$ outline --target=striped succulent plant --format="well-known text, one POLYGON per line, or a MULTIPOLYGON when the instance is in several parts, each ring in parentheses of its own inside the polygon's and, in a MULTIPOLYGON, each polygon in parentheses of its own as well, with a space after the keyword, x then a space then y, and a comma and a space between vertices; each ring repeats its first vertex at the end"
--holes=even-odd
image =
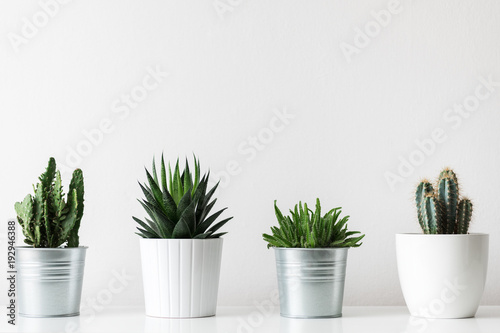
POLYGON ((157 174, 155 161, 153 157, 151 174, 146 168, 147 183, 139 184, 145 197, 143 200, 139 200, 149 217, 142 220, 132 217, 138 224, 138 235, 144 238, 193 238, 197 239, 216 238, 226 233, 215 233, 233 217, 227 218, 215 223, 219 217, 226 208, 209 215, 217 199, 211 199, 218 186, 219 182, 207 192, 209 177, 209 172, 200 178, 200 163, 194 155, 194 175, 192 174, 186 158, 185 168, 181 173, 178 159, 173 172, 169 163, 168 170, 168 180, 164 158, 162 154, 160 169, 160 179, 157 174))
POLYGON ((419 223, 422 229, 425 234, 467 234, 472 216, 473 206, 470 200, 466 198, 459 199, 459 188, 457 176, 451 169, 446 168, 440 174, 436 186, 437 190, 435 190, 432 184, 428 180, 423 180, 417 187, 415 196, 419 223))
POLYGON ((321 209, 320 200, 317 198, 315 211, 310 210, 305 202, 303 206, 301 202, 295 206, 294 210, 290 210, 291 216, 284 216, 274 202, 274 209, 280 227, 271 227, 272 235, 267 234, 263 234, 263 238, 268 244, 268 248, 273 247, 298 248, 321 248, 344 247, 358 247, 363 244, 359 242, 366 236, 357 231, 347 231, 347 224, 349 216, 340 217, 341 211, 341 207, 334 208, 322 216, 321 209))

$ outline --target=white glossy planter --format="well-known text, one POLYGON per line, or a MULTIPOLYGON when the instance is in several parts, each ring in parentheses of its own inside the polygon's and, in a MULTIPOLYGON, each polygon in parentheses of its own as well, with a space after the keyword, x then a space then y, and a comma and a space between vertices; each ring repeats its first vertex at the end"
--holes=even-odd
POLYGON ((405 301, 412 316, 431 318, 466 318, 474 316, 478 308, 483 292, 487 274, 489 234, 445 235, 396 234, 396 240, 397 260, 400 282, 405 301))
POLYGON ((216 310, 223 241, 221 237, 214 239, 141 239, 140 242, 146 313, 147 316, 176 318, 188 318, 214 316, 216 310))

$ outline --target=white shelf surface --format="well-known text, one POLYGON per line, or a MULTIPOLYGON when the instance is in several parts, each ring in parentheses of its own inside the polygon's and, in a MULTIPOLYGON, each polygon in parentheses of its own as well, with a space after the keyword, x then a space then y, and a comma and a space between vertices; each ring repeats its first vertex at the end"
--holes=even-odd
POLYGON ((498 332, 500 325, 500 306, 484 306, 480 308, 475 318, 465 319, 437 319, 433 320, 411 317, 405 307, 343 307, 343 317, 331 319, 296 319, 284 318, 280 316, 277 308, 271 311, 256 307, 219 307, 215 317, 195 319, 170 319, 156 318, 145 316, 143 308, 128 308, 108 307, 103 309, 94 316, 84 315, 77 317, 40 319, 16 317, 16 326, 8 325, 4 315, 0 324, 0 332, 47 332, 54 333, 65 332, 98 333, 129 332, 138 333, 142 332, 183 333, 268 333, 318 333, 322 332, 347 333, 355 332, 386 333, 442 333, 451 332, 455 333, 498 332))

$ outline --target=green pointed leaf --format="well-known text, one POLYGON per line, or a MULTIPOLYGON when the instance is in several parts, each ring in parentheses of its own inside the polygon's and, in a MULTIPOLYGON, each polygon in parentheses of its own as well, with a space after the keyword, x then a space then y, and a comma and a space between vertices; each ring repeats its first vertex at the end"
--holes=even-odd
POLYGON ((154 180, 156 184, 159 184, 158 179, 156 168, 155 156, 154 158, 153 156, 152 167, 152 175, 154 180))
POLYGON ((177 221, 178 219, 177 211, 177 207, 174 200, 170 194, 166 191, 165 190, 162 194, 163 198, 163 206, 167 217, 172 221, 177 221))
POLYGON ((321 206, 318 198, 313 212, 306 203, 299 202, 294 208, 289 210, 289 216, 284 216, 277 206, 276 201, 274 203, 275 214, 278 221, 278 227, 275 226, 271 227, 272 235, 266 234, 263 235, 264 240, 268 243, 268 247, 289 247, 312 248, 345 247, 357 247, 362 244, 358 243, 365 235, 360 235, 353 237, 349 237, 360 233, 357 231, 347 231, 348 215, 340 219, 341 207, 334 208, 329 211, 323 216, 321 216, 321 206))
POLYGON ((193 196, 196 191, 200 181, 200 165, 198 160, 197 160, 195 155, 193 153, 195 168, 195 178, 193 186, 192 195, 193 193, 193 196))
POLYGON ((149 185, 152 193, 156 201, 156 202, 161 203, 163 202, 162 196, 162 192, 158 185, 146 168, 146 173, 149 185))
POLYGON ((212 225, 215 221, 227 208, 224 208, 213 214, 205 220, 198 225, 196 229, 196 234, 203 233, 212 225))
POLYGON ((176 203, 177 205, 181 199, 184 195, 184 191, 182 187, 182 182, 179 167, 179 160, 177 160, 175 169, 173 177, 173 189, 171 189, 171 193, 173 198, 176 203))
POLYGON ((162 187, 162 191, 163 193, 167 192, 168 193, 167 181, 165 164, 164 157, 162 153, 161 160, 161 175, 162 187))
POLYGON ((192 202, 191 194, 188 190, 188 192, 186 192, 179 202, 177 208, 177 216, 179 216, 180 217, 186 208, 190 206, 192 202))
POLYGON ((210 232, 214 233, 223 226, 234 217, 229 217, 231 218, 227 218, 219 222, 209 229, 208 232, 210 232))
POLYGON ((158 238, 160 237, 155 237, 155 235, 145 230, 138 227, 136 228, 139 232, 140 230, 140 233, 135 233, 138 235, 144 238, 158 238))
MULTIPOLYGON (((196 218, 195 216, 196 202, 193 201, 180 213, 179 220, 178 224, 182 221, 186 223, 186 224, 189 228, 190 235, 194 233, 196 228, 196 218)), ((190 191, 185 194, 186 197, 186 195, 190 197, 190 191)), ((180 203, 179 206, 180 208, 180 203)))
POLYGON ((176 225, 174 229, 172 234, 172 238, 181 239, 187 238, 191 238, 191 236, 189 228, 187 224, 184 220, 180 220, 176 225))
POLYGON ((170 162, 169 165, 169 191, 171 194, 174 193, 173 184, 173 177, 170 162))
POLYGON ((224 232, 215 234, 209 236, 209 238, 218 238, 226 234, 227 234, 227 232, 224 232))
POLYGON ((139 183, 139 185, 148 203, 154 206, 158 209, 163 211, 164 213, 168 215, 167 210, 164 204, 163 196, 163 192, 162 195, 162 199, 159 203, 156 199, 156 198, 152 192, 152 191, 147 185, 143 185, 139 183))
MULTIPOLYGON (((148 234, 152 236, 147 238, 161 238, 158 231, 158 227, 153 224, 149 225, 139 219, 135 217, 132 218, 139 224, 139 225, 143 227, 143 228, 148 234), (153 225, 154 227, 156 230, 153 229, 153 225)), ((140 230, 142 229, 136 228, 140 230)))
POLYGON ((140 201, 139 201, 145 210, 158 227, 159 235, 160 233, 161 238, 171 238, 172 232, 176 224, 169 220, 167 216, 160 210, 155 207, 155 206, 151 204, 146 201, 140 201))
POLYGON ((187 158, 186 160, 185 169, 183 173, 183 186, 185 193, 190 193, 191 196, 192 194, 192 189, 193 185, 192 176, 189 169, 189 164, 187 158), (188 190, 189 188, 189 192, 188 190))
POLYGON ((208 206, 203 207, 203 205, 199 204, 197 208, 197 220, 198 226, 206 220, 208 215, 211 211, 215 204, 217 200, 218 199, 214 199, 212 202, 207 205, 208 206))
POLYGON ((210 238, 211 234, 210 232, 206 232, 208 233, 199 234, 193 237, 193 239, 203 239, 210 238))

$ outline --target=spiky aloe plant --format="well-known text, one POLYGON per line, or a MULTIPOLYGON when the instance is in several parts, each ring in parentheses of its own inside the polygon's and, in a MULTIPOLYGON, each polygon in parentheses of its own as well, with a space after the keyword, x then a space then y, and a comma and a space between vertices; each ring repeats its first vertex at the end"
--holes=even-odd
POLYGON ((173 173, 169 163, 168 180, 163 154, 161 160, 160 180, 158 177, 154 157, 151 173, 146 169, 147 183, 139 184, 146 199, 139 200, 149 217, 143 221, 135 217, 132 218, 139 224, 137 234, 144 238, 191 238, 200 239, 220 237, 226 233, 215 233, 233 217, 227 218, 215 223, 226 207, 208 216, 217 199, 211 199, 219 184, 219 182, 207 192, 209 177, 209 172, 200 178, 200 164, 194 155, 194 179, 186 159, 185 169, 181 172, 178 159, 173 173))
POLYGON ((456 175, 450 168, 445 168, 440 174, 436 186, 437 192, 429 181, 423 180, 417 187, 415 196, 419 223, 422 229, 425 234, 467 234, 471 219, 473 207, 471 201, 465 197, 460 200, 458 180, 456 175))
POLYGON ((340 219, 341 207, 334 208, 324 215, 321 215, 321 209, 320 200, 317 198, 315 211, 310 210, 305 202, 303 206, 301 202, 295 206, 294 210, 290 210, 290 216, 285 216, 284 217, 274 201, 275 214, 280 227, 271 227, 272 235, 267 234, 263 234, 263 238, 268 243, 267 247, 304 248, 321 248, 344 247, 359 247, 363 243, 359 243, 365 235, 352 236, 361 233, 358 231, 347 231, 347 223, 350 216, 346 216, 340 219))
POLYGON ((60 172, 56 168, 56 164, 55 159, 51 157, 45 172, 39 178, 40 182, 34 188, 34 196, 28 194, 23 201, 15 203, 15 210, 17 214, 17 219, 22 228, 23 233, 26 238, 24 242, 38 248, 56 248, 67 243, 67 247, 79 247, 79 238, 78 233, 84 209, 84 191, 83 174, 80 169, 76 169, 73 173, 69 188, 66 201, 64 199, 60 172))

